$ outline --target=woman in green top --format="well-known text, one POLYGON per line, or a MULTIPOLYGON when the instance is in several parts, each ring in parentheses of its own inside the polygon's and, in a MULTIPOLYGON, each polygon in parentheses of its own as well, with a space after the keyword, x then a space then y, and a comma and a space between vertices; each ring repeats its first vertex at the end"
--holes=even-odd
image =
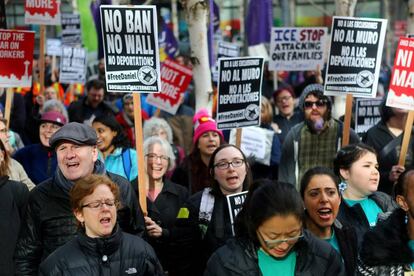
POLYGON ((261 180, 254 183, 250 189, 242 210, 237 217, 235 226, 236 238, 228 241, 226 245, 217 250, 212 256, 209 261, 204 275, 224 275, 228 276, 237 275, 270 275, 274 276, 283 275, 345 275, 344 268, 339 255, 329 244, 318 239, 303 228, 304 222, 304 206, 299 194, 293 185, 281 182, 272 182, 268 180, 261 180))
POLYGON ((377 154, 373 148, 362 143, 345 146, 339 151, 334 161, 334 172, 346 183, 346 187, 342 194, 343 199, 341 203, 338 216, 338 220, 342 223, 354 226, 356 230, 359 244, 361 243, 363 236, 367 230, 376 225, 379 214, 394 210, 396 206, 389 195, 377 191, 380 176, 378 168, 377 154))
POLYGON ((308 170, 304 175, 301 181, 300 193, 304 201, 306 217, 305 223, 306 228, 316 236, 330 243, 341 255, 346 269, 347 275, 354 275, 357 261, 357 239, 355 229, 350 226, 343 225, 336 219, 341 201, 341 197, 338 189, 339 179, 330 169, 323 167, 315 167, 308 170))

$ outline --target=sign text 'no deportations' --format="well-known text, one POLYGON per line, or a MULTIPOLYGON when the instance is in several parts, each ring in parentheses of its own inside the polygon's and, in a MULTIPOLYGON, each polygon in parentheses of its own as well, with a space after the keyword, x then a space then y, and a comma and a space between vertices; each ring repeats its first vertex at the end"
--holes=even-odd
POLYGON ((414 110, 414 62, 413 58, 414 54, 414 38, 407 38, 401 37, 399 41, 398 47, 396 52, 396 56, 394 60, 394 64, 386 105, 398 108, 409 110, 414 110))
POLYGON ((324 27, 322 28, 311 27, 301 28, 295 28, 293 27, 283 28, 272 28, 270 50, 269 69, 277 71, 292 71, 315 70, 319 64, 319 68, 323 68, 326 54, 326 46, 328 34, 328 29, 324 27))
POLYGON ((100 8, 105 59, 106 79, 107 91, 112 92, 157 92, 161 90, 160 70, 158 44, 157 18, 155 6, 122 6, 102 5, 100 8))
POLYGON ((260 57, 246 57, 244 58, 225 58, 219 59, 218 103, 217 108, 217 125, 219 129, 227 129, 251 126, 256 126, 260 125, 260 103, 263 67, 264 59, 260 57))
POLYGON ((0 30, 0 87, 16 87, 20 86, 25 87, 31 87, 32 83, 32 67, 35 33, 26 31, 20 31, 0 30))
POLYGON ((331 40, 331 45, 325 80, 325 95, 339 96, 349 94, 360 97, 375 97, 377 92, 378 78, 380 70, 382 51, 384 42, 387 20, 383 19, 357 18, 347 17, 333 17, 331 40))
POLYGON ((377 98, 374 99, 356 98, 355 105, 355 113, 354 117, 355 125, 354 129, 356 133, 361 135, 365 133, 373 126, 381 120, 380 107, 382 100, 377 98))

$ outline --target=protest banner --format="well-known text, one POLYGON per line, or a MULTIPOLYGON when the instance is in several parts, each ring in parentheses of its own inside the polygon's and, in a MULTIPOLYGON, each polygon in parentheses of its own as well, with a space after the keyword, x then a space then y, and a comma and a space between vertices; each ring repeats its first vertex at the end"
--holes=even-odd
POLYGON ((51 38, 46 40, 46 51, 47 55, 52 56, 61 56, 62 54, 62 44, 60 39, 51 38))
POLYGON ((378 78, 380 70, 387 20, 383 19, 358 18, 346 17, 337 17, 333 16, 331 43, 330 52, 328 58, 325 81, 325 94, 335 96, 344 96, 347 94, 360 97, 375 97, 377 92, 378 78))
POLYGON ((146 102, 152 105, 173 115, 175 115, 180 104, 181 97, 188 87, 191 81, 192 77, 192 72, 190 68, 181 65, 170 59, 166 59, 163 63, 161 67, 161 76, 162 88, 160 93, 152 93, 147 96, 146 102))
POLYGON ((62 44, 64 45, 77 46, 81 46, 82 44, 81 24, 80 21, 80 14, 62 14, 61 17, 61 23, 62 27, 61 34, 62 44))
POLYGON ((260 57, 242 57, 240 58, 223 58, 218 60, 219 66, 218 99, 217 102, 217 125, 219 129, 227 129, 251 126, 256 126, 260 125, 260 112, 261 92, 263 68, 264 59, 260 57))
POLYGON ((233 235, 235 234, 234 231, 234 221, 237 215, 241 210, 243 206, 243 204, 247 196, 248 191, 238 193, 229 195, 226 196, 227 200, 228 208, 230 216, 230 219, 232 227, 233 235))
POLYGON ((35 36, 34 32, 22 31, 0 30, 0 87, 31 87, 32 83, 32 68, 34 44, 35 36))
POLYGON ((6 16, 5 5, 4 0, 0 0, 0 29, 7 29, 7 23, 6 16))
POLYGON ((59 81, 62 83, 72 84, 75 83, 85 83, 86 79, 86 67, 87 59, 86 52, 84 48, 73 48, 69 46, 62 46, 62 52, 60 68, 59 81))
POLYGON ((328 40, 328 29, 325 27, 303 27, 299 28, 293 27, 273 27, 271 32, 270 49, 269 70, 278 71, 292 71, 315 70, 319 64, 319 68, 323 68, 326 55, 326 44, 328 40))
POLYGON ((355 102, 355 113, 354 122, 355 124, 354 129, 357 134, 361 135, 367 132, 367 130, 373 126, 381 120, 380 107, 382 99, 373 99, 357 98, 355 102))
POLYGON ((157 17, 155 6, 122 6, 102 5, 100 8, 105 60, 106 80, 107 91, 112 92, 131 92, 135 91, 146 92, 157 92, 161 91, 161 87, 158 42, 157 17))
POLYGON ((60 25, 61 23, 60 4, 61 0, 25 0, 25 24, 51 25, 60 25))

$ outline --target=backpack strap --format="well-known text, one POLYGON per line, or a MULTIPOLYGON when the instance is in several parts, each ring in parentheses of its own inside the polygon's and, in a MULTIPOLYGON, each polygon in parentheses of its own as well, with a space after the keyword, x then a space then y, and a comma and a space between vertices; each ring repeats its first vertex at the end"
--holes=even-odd
POLYGON ((122 157, 124 172, 127 177, 128 181, 130 177, 131 166, 131 162, 130 153, 129 155, 130 150, 128 148, 124 148, 122 151, 122 157))
POLYGON ((212 189, 210 188, 205 188, 203 191, 200 205, 199 214, 199 227, 201 235, 201 238, 204 239, 206 233, 210 222, 211 220, 214 207, 215 199, 213 194, 211 193, 212 189))

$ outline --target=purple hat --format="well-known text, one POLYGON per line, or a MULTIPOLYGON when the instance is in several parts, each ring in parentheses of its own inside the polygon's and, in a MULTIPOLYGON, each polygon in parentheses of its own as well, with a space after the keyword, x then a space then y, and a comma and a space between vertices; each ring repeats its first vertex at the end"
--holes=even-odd
POLYGON ((43 113, 40 120, 43 124, 43 122, 48 122, 56 124, 62 126, 66 124, 67 122, 67 120, 64 115, 59 112, 55 111, 48 111, 50 112, 43 113))

